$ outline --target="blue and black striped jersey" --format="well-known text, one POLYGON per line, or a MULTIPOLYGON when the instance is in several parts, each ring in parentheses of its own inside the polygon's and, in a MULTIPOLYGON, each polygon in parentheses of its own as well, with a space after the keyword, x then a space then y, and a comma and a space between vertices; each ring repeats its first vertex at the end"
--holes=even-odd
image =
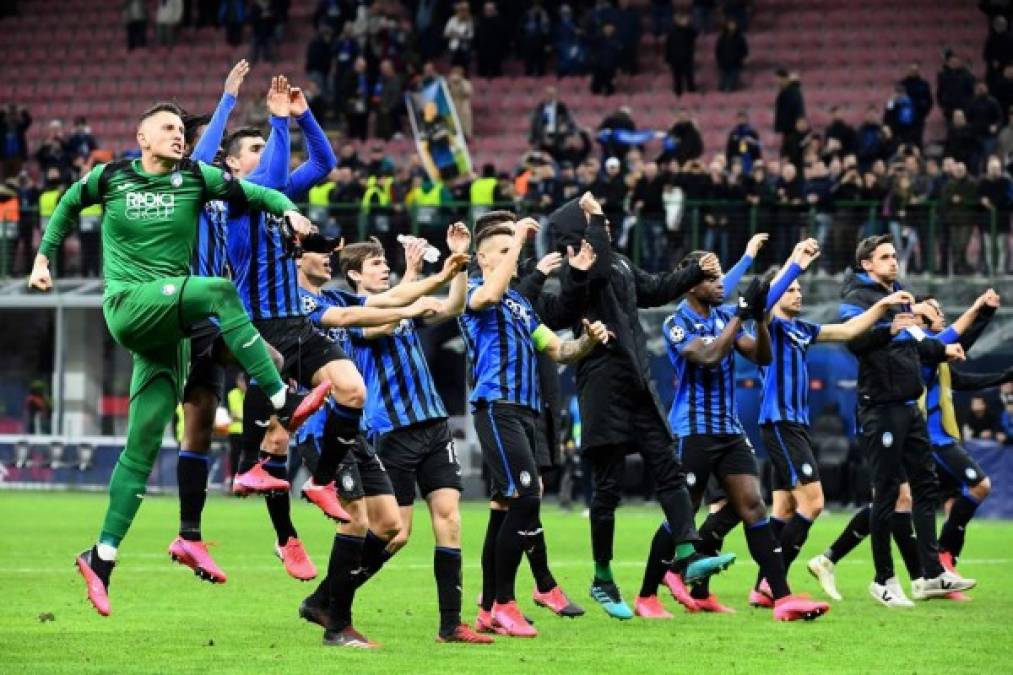
POLYGON ((412 319, 403 319, 391 335, 368 339, 362 338, 362 331, 352 331, 350 341, 356 364, 367 384, 367 401, 365 411, 365 423, 370 437, 432 419, 447 418, 447 413, 437 390, 427 363, 418 331, 421 324, 412 319))
POLYGON ((300 300, 296 262, 284 246, 281 226, 283 222, 281 218, 261 212, 249 211, 239 214, 230 214, 227 227, 228 255, 234 275, 233 279, 246 310, 253 320, 260 320, 300 316, 304 314, 300 300))
MULTIPOLYGON (((677 307, 675 312, 664 321, 663 329, 670 360, 675 371, 675 395, 669 414, 669 422, 674 433, 680 437, 697 434, 741 434, 743 429, 738 417, 735 401, 735 358, 732 350, 717 366, 711 368, 695 365, 682 355, 683 349, 697 338, 710 342, 717 338, 734 316, 734 308, 730 306, 713 307, 708 316, 699 316, 684 299, 677 307)), ((739 337, 746 332, 740 329, 739 337)))
POLYGON ((228 207, 225 201, 216 200, 206 203, 200 214, 197 235, 191 267, 191 275, 204 277, 229 277, 227 238, 228 207))
POLYGON ((809 425, 808 393, 809 389, 809 377, 806 357, 809 346, 817 340, 821 326, 797 319, 789 321, 775 316, 768 327, 771 336, 772 358, 770 365, 759 367, 763 384, 762 399, 759 420, 760 424, 781 421, 786 421, 809 425))
MULTIPOLYGON (((484 402, 503 401, 527 407, 537 411, 541 410, 535 344, 532 335, 540 323, 530 303, 514 289, 508 289, 500 302, 475 312, 468 307, 458 321, 466 344, 472 376, 470 401, 473 405, 484 402)), ((483 282, 482 278, 471 278, 468 283, 467 302, 483 282)))

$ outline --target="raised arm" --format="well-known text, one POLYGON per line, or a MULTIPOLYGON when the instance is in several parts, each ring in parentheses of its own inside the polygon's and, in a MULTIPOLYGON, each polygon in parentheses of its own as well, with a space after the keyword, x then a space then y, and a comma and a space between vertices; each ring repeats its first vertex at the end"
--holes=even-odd
POLYGON ((987 327, 1000 303, 1000 298, 996 292, 990 288, 977 298, 974 304, 937 337, 944 342, 950 343, 958 341, 965 350, 969 350, 987 327))
POLYGON ((797 244, 787 262, 779 271, 771 283, 766 308, 769 312, 795 279, 808 269, 811 264, 820 254, 818 243, 815 239, 810 238, 802 241, 797 244))
POLYGON ((466 270, 470 259, 467 254, 453 254, 446 259, 443 270, 438 274, 416 281, 401 283, 382 293, 369 296, 366 305, 372 307, 400 307, 411 303, 422 297, 435 292, 443 286, 448 284, 458 272, 466 270))
MULTIPOLYGON (((467 282, 467 270, 465 265, 454 275, 450 284, 448 297, 441 305, 439 310, 433 315, 425 319, 427 324, 434 325, 455 318, 463 314, 466 304, 467 282)), ((471 237, 470 230, 462 223, 458 222, 453 224, 448 228, 446 241, 450 252, 454 254, 465 254, 470 247, 471 237)))
POLYGON ((500 301, 508 289, 511 280, 515 274, 520 253, 530 234, 537 233, 539 229, 538 222, 531 218, 523 218, 515 224, 515 230, 511 244, 499 264, 485 279, 482 285, 473 292, 469 301, 469 306, 472 311, 479 311, 500 301))
POLYGON ((821 325, 816 342, 847 342, 867 332, 881 320, 889 307, 893 305, 912 304, 914 300, 912 295, 906 291, 898 291, 880 300, 867 310, 843 323, 821 325))
POLYGON ((399 322, 404 319, 411 319, 433 314, 439 309, 439 301, 431 298, 422 298, 406 306, 383 308, 368 306, 330 307, 323 311, 316 321, 320 325, 327 328, 377 327, 399 322))
POLYGON ((307 150, 307 160, 292 172, 286 192, 292 199, 299 199, 326 176, 337 165, 337 160, 328 138, 316 120, 301 89, 292 87, 290 98, 291 102, 291 112, 302 130, 307 150))
POLYGON ((213 162, 220 147, 231 111, 234 109, 242 82, 250 69, 248 62, 242 58, 231 70, 226 79, 222 96, 204 132, 194 146, 190 158, 194 160, 209 163, 213 162))
POLYGON ((766 242, 769 237, 767 233, 758 233, 752 237, 747 244, 746 249, 742 257, 733 267, 726 272, 722 279, 725 292, 724 300, 727 301, 733 297, 740 282, 743 275, 748 271, 760 250, 766 242))
POLYGON ((772 360, 771 340, 767 321, 756 321, 756 337, 745 334, 740 335, 735 342, 736 349, 744 356, 758 365, 762 366, 769 365, 772 360))
POLYGON ((257 167, 247 178, 249 182, 276 190, 284 190, 287 184, 291 153, 291 147, 289 125, 289 118, 276 116, 272 114, 270 118, 271 131, 257 167))

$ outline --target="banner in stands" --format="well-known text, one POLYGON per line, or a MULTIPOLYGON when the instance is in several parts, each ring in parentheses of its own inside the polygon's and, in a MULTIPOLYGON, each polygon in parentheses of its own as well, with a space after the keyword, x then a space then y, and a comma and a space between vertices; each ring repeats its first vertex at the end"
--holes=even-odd
POLYGON ((438 78, 418 91, 405 95, 409 119, 419 155, 430 180, 434 182, 446 182, 460 175, 466 175, 471 172, 472 162, 455 107, 443 78, 438 78))

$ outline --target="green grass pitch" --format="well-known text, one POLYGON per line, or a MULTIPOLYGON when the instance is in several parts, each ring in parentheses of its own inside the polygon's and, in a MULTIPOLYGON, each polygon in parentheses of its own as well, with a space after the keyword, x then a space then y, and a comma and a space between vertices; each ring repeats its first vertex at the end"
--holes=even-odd
MULTIPOLYGON (((588 522, 578 514, 562 512, 550 501, 543 513, 553 571, 572 598, 585 606, 589 614, 577 620, 560 619, 530 603, 531 578, 524 562, 517 587, 522 607, 541 632, 535 640, 500 639, 492 646, 436 645, 436 597, 432 576, 431 535, 424 506, 416 510, 415 539, 357 596, 356 626, 384 647, 374 652, 322 648, 320 629, 297 619, 297 604, 313 587, 288 578, 272 552, 272 531, 261 501, 211 498, 205 516, 205 537, 220 544, 211 550, 229 577, 227 585, 213 586, 199 580, 187 569, 171 564, 165 551, 176 530, 177 504, 174 496, 148 497, 125 544, 111 585, 112 617, 100 618, 91 608, 71 561, 94 538, 105 504, 104 494, 1 493, 0 541, 0 672, 219 673, 229 672, 454 673, 551 673, 614 672, 769 673, 878 672, 901 673, 1010 672, 1013 668, 1013 522, 973 522, 961 571, 980 580, 971 603, 936 601, 908 610, 889 610, 874 603, 865 590, 872 573, 867 544, 839 566, 839 587, 846 599, 816 623, 776 624, 768 611, 750 609, 744 600, 755 571, 739 529, 728 540, 726 549, 738 553, 739 563, 712 583, 713 591, 739 611, 734 615, 687 615, 665 594, 674 621, 612 621, 586 596, 590 574, 588 522)), ((629 603, 638 592, 644 558, 660 513, 657 508, 633 506, 618 513, 615 573, 629 603)), ((464 509, 465 620, 474 620, 474 599, 480 586, 479 553, 486 520, 482 503, 468 503, 464 509)), ((294 520, 319 570, 325 568, 333 529, 316 509, 294 502, 294 520)), ((847 513, 819 519, 800 561, 820 552, 846 522, 847 513)), ((822 597, 817 585, 800 564, 790 572, 794 590, 822 597)))

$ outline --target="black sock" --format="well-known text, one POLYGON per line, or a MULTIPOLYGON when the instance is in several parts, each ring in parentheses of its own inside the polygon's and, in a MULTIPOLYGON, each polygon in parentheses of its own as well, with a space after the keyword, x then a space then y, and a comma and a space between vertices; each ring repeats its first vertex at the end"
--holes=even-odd
POLYGON ((796 512, 792 518, 784 526, 779 537, 786 574, 791 565, 799 554, 808 536, 812 521, 796 512))
POLYGON ((267 427, 263 423, 275 413, 274 408, 270 400, 260 387, 252 386, 247 388, 243 403, 243 423, 240 459, 237 473, 245 473, 255 466, 261 453, 261 446, 267 427))
MULTIPOLYGON (((709 513, 699 531, 700 541, 696 543, 696 549, 698 553, 708 556, 715 556, 722 550, 724 538, 741 520, 730 503, 726 503, 717 512, 709 513)), ((698 599, 705 599, 710 595, 709 586, 709 577, 691 587, 691 596, 698 599)))
POLYGON ((180 524, 179 535, 184 539, 192 541, 198 541, 202 540, 201 529, 201 515, 206 502, 208 474, 209 470, 208 463, 209 457, 205 454, 182 450, 178 454, 177 467, 177 477, 179 493, 180 511, 180 524))
POLYGON ((363 410, 359 408, 354 408, 340 404, 328 398, 326 419, 320 447, 320 455, 312 471, 313 482, 317 485, 325 485, 335 480, 337 469, 344 457, 358 443, 359 426, 363 410))
POLYGON ((948 517, 943 526, 939 539, 940 550, 948 552, 953 556, 954 564, 962 551, 965 539, 966 526, 973 517, 980 503, 972 498, 964 495, 954 500, 948 517))
POLYGON ((751 555, 759 566, 762 577, 766 579, 770 587, 774 598, 778 599, 791 594, 786 580, 784 562, 781 555, 779 544, 774 537, 772 529, 768 520, 764 519, 744 528, 748 547, 751 555))
POLYGON ((361 568, 364 538, 336 533, 328 565, 329 595, 329 613, 331 625, 327 626, 330 631, 339 631, 351 625, 352 621, 351 610, 357 584, 353 573, 361 568))
POLYGON ((836 563, 842 559, 869 535, 871 526, 871 515, 872 509, 871 505, 867 505, 854 514, 851 520, 838 537, 823 554, 831 561, 836 563))
POLYGON ((910 512, 895 512, 891 515, 891 529, 894 540, 903 558, 909 577, 913 580, 924 576, 918 550, 918 543, 915 535, 912 516, 910 512))
POLYGON ((506 511, 496 510, 491 509, 489 513, 489 519, 482 552, 482 609, 490 611, 495 600, 496 586, 496 543, 498 535, 507 513, 506 511))
POLYGON ((392 556, 386 549, 389 542, 375 534, 371 530, 367 530, 362 550, 362 572, 356 577, 357 587, 361 586, 374 576, 392 556))
MULTIPOLYGON (((782 533, 785 529, 786 523, 784 520, 770 516, 769 520, 775 541, 780 542, 782 541, 782 533)), ((762 570, 758 570, 756 581, 754 585, 754 589, 759 589, 760 584, 764 577, 763 576, 762 570)), ((782 557, 784 554, 784 548, 782 544, 782 557)), ((787 571, 787 562, 784 567, 787 571)))
POLYGON ((535 530, 534 524, 538 522, 540 502, 540 498, 532 494, 513 498, 496 540, 496 602, 502 605, 515 600, 515 582, 517 570, 525 550, 530 548, 529 537, 535 530))
POLYGON ((89 566, 103 582, 108 590, 109 587, 111 574, 115 565, 115 561, 108 561, 101 558, 98 553, 96 544, 90 551, 90 555, 89 566))
MULTIPOLYGON (((298 536, 291 520, 290 505, 290 497, 288 491, 278 491, 265 494, 265 501, 272 524, 275 530, 278 544, 283 546, 289 538, 298 536)), ((281 479, 287 479, 287 462, 285 457, 276 456, 261 452, 261 459, 265 459, 264 468, 271 476, 281 479)))
POLYGON ((439 634, 444 637, 453 633, 461 622, 462 588, 462 562, 460 549, 436 546, 434 550, 434 574, 436 582, 440 617, 440 625, 439 634))
POLYGON ((326 609, 329 604, 330 587, 329 576, 325 575, 323 579, 319 583, 314 591, 305 600, 309 605, 326 609))
POLYGON ((655 533, 651 544, 640 593, 640 597, 648 597, 656 594, 659 586, 675 557, 675 544, 667 521, 663 521, 655 533))
POLYGON ((530 548, 525 551, 538 591, 544 593, 553 589, 557 584, 549 568, 547 557, 547 549, 542 525, 539 519, 536 529, 536 533, 528 538, 530 548))

